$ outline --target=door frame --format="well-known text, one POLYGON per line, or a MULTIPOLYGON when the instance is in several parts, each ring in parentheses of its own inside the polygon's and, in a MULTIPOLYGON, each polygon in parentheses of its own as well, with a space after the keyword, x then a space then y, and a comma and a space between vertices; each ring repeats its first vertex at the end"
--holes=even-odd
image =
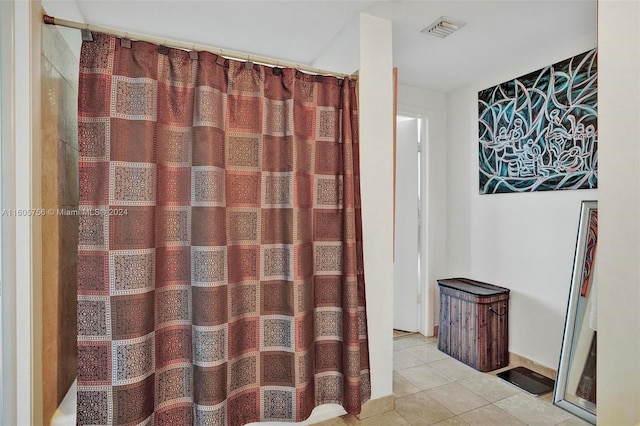
POLYGON ((395 154, 395 172, 394 257, 394 308, 393 323, 394 329, 410 332, 420 331, 420 317, 422 309, 420 277, 421 268, 420 263, 421 250, 419 233, 415 231, 421 228, 419 201, 421 197, 420 188, 421 171, 419 167, 422 163, 419 150, 421 139, 420 131, 422 118, 407 114, 397 113, 396 117, 395 154))
POLYGON ((41 42, 42 10, 40 0, 22 1, 21 0, 0 1, 2 42, 2 129, 1 139, 2 209, 10 209, 1 217, 2 237, 2 384, 2 407, 0 422, 4 424, 42 424, 42 373, 41 239, 41 218, 28 214, 41 207, 40 198, 41 193, 40 120, 41 42))
POLYGON ((430 247, 429 240, 429 212, 427 208, 427 202, 429 194, 428 156, 429 140, 429 123, 430 117, 429 110, 401 104, 398 104, 396 116, 402 116, 416 118, 421 120, 421 126, 419 132, 419 141, 421 145, 420 152, 420 168, 419 172, 420 184, 420 218, 421 222, 419 238, 419 249, 420 253, 419 264, 420 269, 419 276, 418 295, 419 299, 418 308, 419 312, 418 325, 418 332, 427 336, 432 335, 433 329, 433 321, 429 319, 433 317, 434 308, 431 304, 431 300, 428 282, 429 272, 429 251, 430 247))

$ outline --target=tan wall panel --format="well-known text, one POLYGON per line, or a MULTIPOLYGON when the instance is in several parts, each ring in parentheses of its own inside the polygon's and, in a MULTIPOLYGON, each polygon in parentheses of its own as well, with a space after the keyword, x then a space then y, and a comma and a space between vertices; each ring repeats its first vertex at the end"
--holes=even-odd
POLYGON ((76 288, 78 216, 58 215, 58 210, 78 210, 77 78, 78 62, 56 27, 43 25, 42 31, 42 208, 48 212, 42 219, 42 269, 43 389, 43 417, 45 424, 49 424, 51 417, 75 378, 77 369, 76 360, 76 331, 77 327, 76 308, 76 288))

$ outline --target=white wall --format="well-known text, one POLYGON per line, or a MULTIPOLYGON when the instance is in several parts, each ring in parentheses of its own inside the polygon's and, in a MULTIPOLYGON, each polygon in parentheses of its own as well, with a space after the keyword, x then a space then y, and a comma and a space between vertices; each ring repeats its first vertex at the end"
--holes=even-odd
MULTIPOLYGON (((47 15, 77 22, 86 22, 76 2, 72 1, 41 0, 42 8, 47 15)), ((59 26, 56 27, 71 49, 76 58, 80 58, 81 38, 78 34, 78 30, 59 26)))
MULTIPOLYGON (((15 288, 6 284, 15 280, 15 258, 12 254, 14 246, 15 236, 14 231, 9 229, 10 221, 8 217, 2 217, 0 228, 0 277, 3 287, 0 296, 0 323, 1 327, 0 374, 0 424, 9 424, 16 419, 16 400, 15 389, 16 385, 15 364, 16 360, 15 345, 15 288)), ((7 208, 13 205, 12 192, 6 191, 13 174, 11 151, 13 147, 13 130, 12 117, 13 101, 12 97, 13 87, 13 48, 12 44, 13 22, 13 3, 1 1, 0 6, 0 107, 0 183, 2 187, 0 202, 0 207, 7 208)))
MULTIPOLYGON (((40 325, 37 320, 40 316, 39 248, 36 242, 40 237, 38 219, 21 216, 2 216, 3 333, 3 404, 0 421, 4 424, 41 424, 41 389, 40 366, 41 362, 40 345, 40 325)), ((38 77, 40 70, 39 56, 40 48, 40 1, 3 1, 2 10, 2 77, 3 81, 2 186, 2 207, 8 209, 30 209, 39 208, 39 172, 32 174, 34 164, 39 164, 40 90, 38 77)))
MULTIPOLYGON (((398 112, 423 116, 427 118, 427 132, 423 157, 426 165, 422 182, 426 190, 426 197, 422 199, 423 225, 421 240, 423 244, 423 262, 421 266, 422 273, 422 283, 421 302, 423 307, 420 328, 424 335, 433 335, 433 325, 437 324, 438 312, 438 296, 437 279, 446 277, 446 236, 445 232, 446 214, 445 196, 446 192, 445 181, 446 174, 445 101, 445 94, 437 91, 398 84, 398 112)), ((402 69, 399 69, 399 79, 402 80, 402 69)))
POLYGON ((464 276, 511 289, 509 344, 509 350, 550 368, 557 369, 570 284, 581 200, 597 200, 597 190, 557 191, 535 193, 478 195, 478 118, 477 95, 478 91, 594 48, 596 44, 595 37, 584 37, 571 41, 565 41, 549 48, 545 54, 495 74, 489 75, 447 94, 446 120, 447 148, 446 177, 447 239, 446 248, 449 276, 464 276))
MULTIPOLYGON (((333 43, 342 48, 328 48, 312 63, 313 67, 349 73, 359 68, 360 159, 365 275, 372 391, 371 399, 378 399, 392 394, 393 322, 393 208, 392 178, 393 174, 393 111, 391 22, 362 13, 357 23, 357 31, 353 30, 352 24, 337 36, 333 43), (358 47, 358 63, 353 62, 354 38, 358 47)), ((344 413, 333 406, 322 406, 313 411, 313 422, 344 413)))
POLYGON ((597 344, 598 425, 640 425, 640 197, 640 3, 636 1, 619 1, 601 0, 599 6, 599 117, 600 163, 598 267, 598 340, 597 344))
POLYGON ((390 395, 392 391, 392 378, 393 268, 393 123, 395 119, 393 115, 392 52, 391 22, 362 13, 360 19, 360 63, 359 86, 360 153, 364 253, 367 306, 372 389, 372 399, 390 395))
POLYGON ((340 31, 311 64, 311 66, 315 68, 350 74, 358 70, 360 59, 360 36, 361 26, 360 17, 356 16, 340 31))

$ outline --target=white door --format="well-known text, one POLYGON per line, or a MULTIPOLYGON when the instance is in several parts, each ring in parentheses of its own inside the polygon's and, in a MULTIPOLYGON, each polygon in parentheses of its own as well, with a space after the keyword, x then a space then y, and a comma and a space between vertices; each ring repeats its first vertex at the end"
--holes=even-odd
POLYGON ((394 329, 413 332, 418 331, 419 305, 419 208, 419 153, 418 118, 399 117, 397 122, 396 143, 396 191, 395 236, 394 287, 394 329))

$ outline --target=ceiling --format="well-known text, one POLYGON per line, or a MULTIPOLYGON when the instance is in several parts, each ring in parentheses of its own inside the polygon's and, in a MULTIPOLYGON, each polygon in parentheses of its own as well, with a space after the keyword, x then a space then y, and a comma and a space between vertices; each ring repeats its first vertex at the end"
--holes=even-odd
POLYGON ((86 23, 223 48, 303 64, 311 64, 343 30, 351 25, 357 25, 359 13, 363 12, 392 21, 394 65, 399 68, 400 83, 446 92, 476 79, 480 75, 517 64, 551 46, 581 37, 591 37, 596 40, 597 0, 573 0, 445 1, 416 0, 368 1, 340 0, 336 1, 274 0, 248 1, 156 1, 74 0, 86 23), (457 32, 443 39, 424 34, 419 31, 441 16, 445 16, 466 22, 465 26, 457 32))

